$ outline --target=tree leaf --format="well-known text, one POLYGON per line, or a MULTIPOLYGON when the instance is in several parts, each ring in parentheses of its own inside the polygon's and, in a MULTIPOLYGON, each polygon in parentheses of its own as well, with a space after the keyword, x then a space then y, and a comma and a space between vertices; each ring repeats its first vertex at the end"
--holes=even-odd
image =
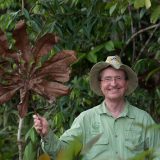
POLYGON ((69 93, 69 89, 64 84, 60 84, 68 81, 70 76, 70 67, 71 63, 75 62, 76 60, 75 52, 70 50, 66 50, 59 52, 61 53, 56 54, 51 57, 47 56, 45 62, 41 63, 41 57, 47 55, 52 48, 54 44, 58 42, 58 37, 53 34, 49 33, 46 34, 35 42, 35 46, 31 48, 29 42, 28 36, 26 31, 27 27, 24 21, 22 20, 17 23, 17 24, 13 32, 13 36, 16 42, 15 43, 16 49, 19 51, 15 52, 8 48, 6 36, 5 36, 4 32, 0 31, 0 51, 2 56, 2 60, 0 63, 1 67, 0 69, 1 79, 4 84, 0 84, 0 104, 4 103, 12 98, 16 92, 16 91, 20 90, 20 102, 17 107, 20 117, 23 118, 27 114, 29 97, 31 97, 30 94, 32 94, 31 90, 44 97, 51 102, 56 100, 54 98, 65 95, 69 93), (38 65, 41 64, 41 67, 38 65))
POLYGON ((32 142, 29 142, 27 146, 25 148, 23 160, 35 160, 36 158, 36 149, 35 151, 34 146, 32 142))
POLYGON ((43 80, 42 81, 41 83, 35 84, 35 86, 31 89, 34 91, 45 97, 50 101, 53 102, 51 101, 55 101, 55 98, 63 95, 67 95, 69 92, 69 91, 68 87, 67 87, 60 83, 56 82, 51 82, 43 80))
POLYGON ((30 62, 32 58, 31 53, 31 49, 28 38, 26 30, 26 25, 24 21, 23 20, 19 21, 16 25, 16 27, 13 33, 13 36, 16 41, 15 45, 18 50, 18 54, 23 58, 23 61, 24 59, 26 63, 29 63, 30 62))
POLYGON ((116 3, 112 6, 111 7, 109 10, 110 17, 112 15, 115 10, 117 6, 117 3, 116 3))
POLYGON ((157 21, 160 16, 160 5, 156 6, 156 7, 151 14, 151 23, 156 23, 157 21))
POLYGON ((151 7, 151 1, 149 0, 145 0, 145 4, 147 10, 148 9, 151 7))
POLYGON ((114 51, 115 50, 114 45, 115 44, 111 41, 108 41, 105 45, 106 50, 109 51, 114 51))
POLYGON ((53 34, 49 33, 45 34, 44 36, 37 40, 35 45, 32 49, 32 53, 33 53, 35 58, 35 62, 37 63, 41 57, 47 54, 48 54, 48 53, 53 47, 53 45, 57 43, 59 39, 58 37, 53 34))
POLYGON ((4 87, 5 86, 0 85, 0 104, 2 104, 6 102, 12 98, 16 92, 20 87, 18 86, 14 86, 12 90, 12 86, 8 86, 4 87))
POLYGON ((145 0, 135 0, 134 2, 134 6, 137 10, 138 9, 145 6, 145 0))
POLYGON ((0 30, 0 54, 4 53, 1 51, 6 50, 8 49, 8 47, 7 38, 4 33, 4 32, 0 30))

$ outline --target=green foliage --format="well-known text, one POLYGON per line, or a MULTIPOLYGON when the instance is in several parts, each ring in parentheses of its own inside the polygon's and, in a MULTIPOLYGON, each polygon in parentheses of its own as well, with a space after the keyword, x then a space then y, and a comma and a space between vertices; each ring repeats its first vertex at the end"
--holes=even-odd
MULTIPOLYGON (((159 68, 160 54, 160 38, 159 26, 149 29, 145 29, 153 24, 159 23, 160 14, 159 3, 157 0, 150 1, 150 0, 120 0, 109 1, 105 0, 101 1, 96 0, 92 1, 87 0, 83 1, 77 0, 29 0, 25 2, 23 10, 20 1, 12 0, 6 0, 0 2, 0 26, 7 34, 9 40, 10 48, 14 42, 11 33, 16 23, 20 19, 25 19, 27 23, 27 31, 31 40, 33 41, 48 32, 54 33, 61 37, 61 43, 54 48, 58 51, 62 49, 72 49, 77 51, 78 62, 72 66, 72 73, 70 82, 67 84, 71 89, 70 95, 59 98, 55 104, 49 104, 42 98, 33 94, 33 101, 29 109, 29 113, 25 120, 22 136, 26 137, 24 140, 24 159, 27 160, 35 158, 42 153, 39 143, 39 139, 33 129, 33 123, 32 116, 34 113, 33 108, 41 115, 43 115, 50 121, 51 127, 59 137, 70 126, 74 119, 79 113, 96 105, 102 101, 102 97, 95 96, 90 90, 89 83, 89 77, 88 73, 94 63, 105 60, 108 55, 118 54, 122 57, 122 61, 127 64, 134 67, 139 77, 139 86, 135 93, 128 97, 132 104, 137 106, 151 113, 154 119, 159 123, 160 107, 159 101, 160 97, 160 82, 158 78, 160 72, 159 68), (134 39, 131 35, 135 35, 134 39)), ((0 111, 0 158, 5 160, 18 159, 18 148, 11 144, 17 144, 16 135, 18 128, 18 117, 15 103, 19 100, 15 98, 13 101, 1 106, 0 111)), ((142 153, 141 158, 146 153, 142 153)))
POLYGON ((4 10, 3 9, 15 8, 17 5, 16 0, 1 0, 0 3, 0 9, 4 10))
POLYGON ((151 15, 151 21, 152 23, 156 23, 160 16, 160 5, 159 5, 155 7, 151 15))
POLYGON ((22 159, 27 160, 33 160, 37 159, 36 156, 37 156, 38 144, 40 147, 39 141, 38 143, 39 139, 34 129, 35 128, 31 128, 31 129, 26 133, 25 138, 26 143, 28 140, 28 142, 25 148, 24 153, 24 158, 22 159))
POLYGON ((134 3, 134 7, 137 9, 145 6, 146 8, 147 9, 151 7, 151 1, 149 0, 135 0, 134 3))

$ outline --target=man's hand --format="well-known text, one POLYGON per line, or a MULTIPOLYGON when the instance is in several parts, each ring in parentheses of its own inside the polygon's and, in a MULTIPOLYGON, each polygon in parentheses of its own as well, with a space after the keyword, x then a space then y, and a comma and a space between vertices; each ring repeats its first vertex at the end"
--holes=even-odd
POLYGON ((38 115, 33 115, 34 123, 34 127, 38 134, 41 134, 39 135, 44 136, 48 134, 49 129, 49 125, 46 119, 45 118, 38 115))

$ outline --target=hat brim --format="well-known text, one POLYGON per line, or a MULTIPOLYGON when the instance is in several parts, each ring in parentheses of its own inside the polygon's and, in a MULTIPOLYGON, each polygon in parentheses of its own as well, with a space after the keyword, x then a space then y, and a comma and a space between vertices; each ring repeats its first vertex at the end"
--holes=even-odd
POLYGON ((90 75, 90 87, 93 91, 95 93, 100 96, 103 96, 103 94, 100 88, 100 86, 99 75, 102 70, 110 66, 116 69, 120 69, 124 70, 126 73, 128 77, 128 88, 125 95, 129 95, 130 94, 137 88, 138 84, 138 80, 137 75, 131 68, 126 65, 123 64, 118 68, 117 67, 106 62, 100 62, 96 64, 91 68, 90 75))

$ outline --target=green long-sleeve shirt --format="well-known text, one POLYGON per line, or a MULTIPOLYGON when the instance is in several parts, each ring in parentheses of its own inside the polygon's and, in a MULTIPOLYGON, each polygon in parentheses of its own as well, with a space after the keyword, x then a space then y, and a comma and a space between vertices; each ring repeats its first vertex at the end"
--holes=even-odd
MULTIPOLYGON (((160 129, 154 125, 155 123, 151 117, 148 113, 135 107, 131 105, 127 102, 124 109, 119 118, 114 118, 111 114, 107 109, 104 102, 99 105, 81 113, 74 121, 70 129, 69 129, 58 139, 51 130, 48 135, 43 139, 43 147, 45 151, 49 153, 53 157, 55 157, 60 149, 67 145, 69 142, 73 141, 75 137, 82 137, 81 141, 82 145, 82 148, 92 139, 97 135, 101 134, 100 138, 96 142, 90 150, 83 156, 83 160, 127 160, 148 149, 153 149, 157 151, 160 146, 160 129)), ((159 152, 154 152, 155 156, 154 160, 160 160, 159 152)))

